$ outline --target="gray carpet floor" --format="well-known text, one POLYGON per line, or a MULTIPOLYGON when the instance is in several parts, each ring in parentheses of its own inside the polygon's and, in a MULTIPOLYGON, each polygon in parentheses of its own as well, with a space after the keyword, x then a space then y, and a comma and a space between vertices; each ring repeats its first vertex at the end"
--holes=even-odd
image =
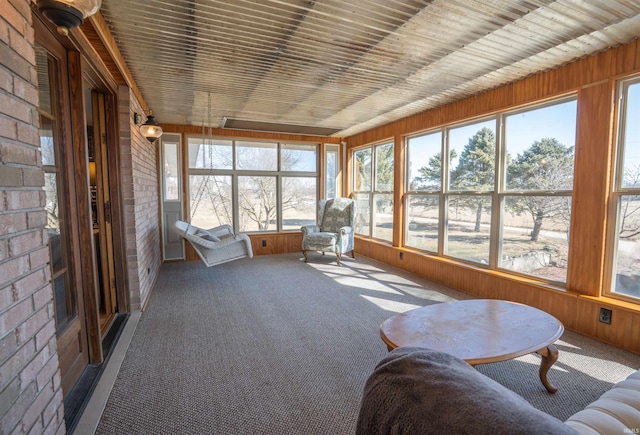
MULTIPOLYGON (((388 317, 415 307, 469 297, 463 294, 361 256, 356 259, 345 259, 342 267, 336 267, 334 255, 312 255, 309 264, 302 262, 299 253, 246 259, 206 269, 200 262, 165 264, 162 269, 148 308, 143 314, 121 368, 97 430, 101 434, 354 434, 363 386, 369 374, 387 351, 379 336, 378 327, 388 317)), ((549 380, 560 389, 555 395, 548 394, 538 379, 539 357, 531 355, 500 363, 479 366, 478 370, 516 392, 538 408, 563 420, 595 399, 612 385, 640 367, 640 355, 629 353, 567 331, 558 343, 560 358, 549 373, 549 380)))

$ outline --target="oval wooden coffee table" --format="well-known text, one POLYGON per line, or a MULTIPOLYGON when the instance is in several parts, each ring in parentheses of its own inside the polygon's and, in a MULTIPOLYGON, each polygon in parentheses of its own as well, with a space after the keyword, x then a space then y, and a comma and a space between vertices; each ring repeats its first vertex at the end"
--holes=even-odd
POLYGON ((389 350, 403 346, 411 346, 428 348, 452 354, 472 365, 504 361, 535 352, 542 357, 539 373, 541 382, 550 393, 554 393, 558 390, 547 380, 547 373, 558 358, 558 350, 553 343, 564 333, 564 327, 556 318, 538 309, 509 301, 474 299, 440 303, 419 308, 396 315, 386 320, 380 327, 380 334, 389 350))

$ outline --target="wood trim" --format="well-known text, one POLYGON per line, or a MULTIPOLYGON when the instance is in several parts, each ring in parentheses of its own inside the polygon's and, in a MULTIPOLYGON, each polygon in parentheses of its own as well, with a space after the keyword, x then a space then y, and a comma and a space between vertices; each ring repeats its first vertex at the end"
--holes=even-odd
POLYGON ((87 329, 89 350, 89 363, 101 363, 103 359, 97 296, 98 292, 96 274, 93 255, 90 248, 93 244, 93 229, 91 213, 89 183, 87 169, 88 156, 87 152, 84 107, 82 65, 81 54, 71 50, 68 54, 69 64, 69 82, 71 99, 72 125, 73 131, 72 135, 74 155, 74 173, 76 190, 78 222, 80 237, 79 246, 84 247, 81 251, 82 276, 86 325, 87 329))
POLYGON ((404 204, 403 200, 405 191, 405 185, 404 181, 406 164, 406 153, 404 143, 404 137, 401 135, 396 135, 394 139, 394 168, 393 221, 393 229, 392 242, 393 246, 402 246, 404 237, 403 233, 404 223, 404 204), (395 181, 400 179, 400 183, 395 181))
POLYGON ((106 94, 107 147, 109 151, 107 155, 109 171, 109 179, 112 202, 111 204, 112 222, 114 264, 116 280, 116 287, 118 307, 118 312, 123 313, 131 311, 129 297, 129 285, 127 269, 125 233, 122 200, 123 195, 121 177, 121 161, 120 148, 118 144, 118 107, 116 95, 106 94))
POLYGON ((100 75, 100 79, 113 91, 118 85, 124 82, 122 78, 117 71, 114 73, 108 65, 110 59, 104 59, 98 50, 100 42, 93 38, 88 37, 86 33, 86 23, 81 27, 72 29, 70 33, 70 37, 75 47, 96 71, 100 71, 104 73, 100 75))
MULTIPOLYGON (((341 138, 320 136, 300 135, 262 132, 258 132, 217 128, 211 128, 211 136, 217 137, 253 139, 286 142, 308 142, 319 143, 340 144, 341 138)), ((162 124, 163 131, 173 133, 182 133, 184 142, 186 142, 187 136, 202 135, 202 126, 169 124, 162 124)))
POLYGON ((575 159, 574 185, 571 222, 571 238, 569 248, 569 262, 567 280, 567 288, 586 295, 598 296, 603 285, 606 254, 605 250, 608 212, 611 184, 610 174, 615 146, 613 139, 613 120, 615 89, 615 82, 605 81, 597 85, 584 88, 579 91, 575 159))
POLYGON ((132 76, 115 40, 112 35, 104 18, 100 12, 87 18, 87 22, 92 26, 102 43, 105 51, 98 54, 109 63, 110 68, 105 68, 116 76, 120 75, 126 84, 132 91, 143 108, 146 113, 150 110, 144 99, 132 76), (108 60, 107 55, 110 57, 111 61, 108 60), (117 70, 113 70, 114 66, 117 70))

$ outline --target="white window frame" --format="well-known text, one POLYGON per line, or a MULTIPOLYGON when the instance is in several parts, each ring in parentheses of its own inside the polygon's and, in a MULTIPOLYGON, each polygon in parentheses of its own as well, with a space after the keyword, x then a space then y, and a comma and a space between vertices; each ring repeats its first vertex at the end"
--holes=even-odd
MULTIPOLYGON (((205 176, 209 175, 230 176, 232 185, 233 227, 238 231, 249 233, 264 233, 301 231, 298 229, 292 229, 284 230, 282 218, 283 214, 282 205, 282 181, 284 177, 296 178, 297 177, 314 178, 316 182, 315 200, 316 206, 319 195, 319 175, 320 143, 286 141, 274 141, 255 139, 220 137, 207 137, 203 140, 213 140, 230 141, 232 148, 232 169, 190 168, 187 162, 187 179, 193 175, 205 176), (240 230, 240 221, 238 182, 239 177, 250 177, 255 176, 275 177, 276 181, 276 195, 277 199, 276 228, 263 231, 253 230, 240 230), (258 144, 262 143, 271 145, 276 144, 278 162, 276 170, 251 170, 237 169, 236 142, 245 143, 250 142, 258 144), (297 145, 306 147, 311 146, 315 147, 315 171, 286 171, 281 168, 282 163, 281 158, 283 146, 297 145)), ((202 136, 187 135, 186 159, 189 163, 189 144, 193 141, 202 141, 202 136)), ((187 183, 187 204, 188 216, 191 217, 191 199, 192 195, 190 183, 187 183)))

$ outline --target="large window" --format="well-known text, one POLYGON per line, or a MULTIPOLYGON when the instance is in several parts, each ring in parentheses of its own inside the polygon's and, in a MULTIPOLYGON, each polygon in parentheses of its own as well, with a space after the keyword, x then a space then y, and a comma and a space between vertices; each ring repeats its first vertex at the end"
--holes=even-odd
POLYGON ((189 204, 191 222, 197 226, 212 227, 224 224, 233 225, 237 230, 247 232, 266 231, 299 230, 301 226, 314 223, 317 198, 317 187, 318 145, 249 141, 237 141, 225 139, 190 137, 188 143, 189 204))
POLYGON ((389 142, 355 150, 353 154, 354 192, 357 203, 356 224, 356 234, 392 241, 393 231, 393 201, 394 179, 394 142, 389 142))
POLYGON ((504 133, 506 176, 502 207, 503 218, 500 229, 500 267, 554 281, 566 281, 571 204, 571 197, 573 186, 575 137, 577 105, 575 100, 510 114, 504 117, 504 133))
POLYGON ((489 119, 469 124, 450 126, 407 139, 406 217, 405 244, 411 247, 457 258, 463 260, 533 276, 549 281, 564 282, 566 277, 576 123, 576 99, 571 99, 497 115, 489 119))
POLYGON ((614 237, 615 248, 613 248, 611 293, 628 297, 640 298, 640 78, 621 83, 621 100, 618 139, 618 149, 616 175, 613 202, 616 206, 614 237))

